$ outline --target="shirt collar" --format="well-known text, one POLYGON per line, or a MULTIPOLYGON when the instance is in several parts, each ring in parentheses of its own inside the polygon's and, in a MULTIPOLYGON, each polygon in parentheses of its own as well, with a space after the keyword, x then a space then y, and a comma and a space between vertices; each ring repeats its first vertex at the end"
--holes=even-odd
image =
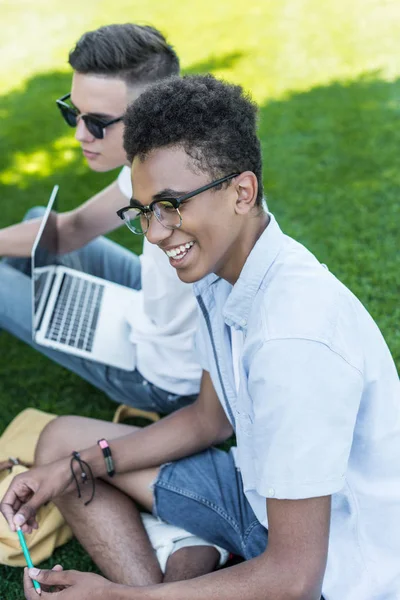
POLYGON ((211 273, 193 284, 193 288, 194 290, 195 296, 202 295, 205 293, 205 292, 212 284, 221 279, 220 277, 213 273, 211 273))
POLYGON ((231 292, 225 304, 223 314, 225 321, 228 325, 245 329, 247 326, 248 319, 254 298, 260 287, 267 273, 274 262, 283 244, 284 235, 273 215, 269 212, 270 221, 267 227, 255 244, 248 257, 240 274, 239 278, 233 287, 231 292))

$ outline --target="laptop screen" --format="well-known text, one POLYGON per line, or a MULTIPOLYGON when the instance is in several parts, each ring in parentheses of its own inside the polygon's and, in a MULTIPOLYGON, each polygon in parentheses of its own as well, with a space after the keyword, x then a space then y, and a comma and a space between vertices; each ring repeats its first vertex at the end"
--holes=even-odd
POLYGON ((57 250, 58 246, 57 225, 56 198, 58 190, 58 186, 54 186, 53 190, 51 195, 36 238, 32 250, 31 258, 32 280, 32 336, 35 340, 35 332, 38 328, 41 316, 44 310, 54 276, 54 271, 53 267, 57 264, 57 250))

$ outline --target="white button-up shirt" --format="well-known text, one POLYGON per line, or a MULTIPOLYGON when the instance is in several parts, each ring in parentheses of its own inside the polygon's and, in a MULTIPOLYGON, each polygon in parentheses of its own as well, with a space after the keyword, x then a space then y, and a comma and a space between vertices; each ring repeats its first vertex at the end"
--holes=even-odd
POLYGON ((400 600, 400 383, 390 352, 376 324, 357 298, 301 245, 282 233, 272 214, 270 223, 250 254, 235 287, 212 274, 194 285, 201 315, 198 347, 203 368, 210 372, 216 391, 237 435, 236 462, 241 471, 245 493, 259 521, 267 528, 266 498, 295 499, 333 495, 328 559, 322 592, 326 600, 400 600), (244 339, 239 364, 239 391, 235 384, 230 332, 232 327, 243 331, 244 339))

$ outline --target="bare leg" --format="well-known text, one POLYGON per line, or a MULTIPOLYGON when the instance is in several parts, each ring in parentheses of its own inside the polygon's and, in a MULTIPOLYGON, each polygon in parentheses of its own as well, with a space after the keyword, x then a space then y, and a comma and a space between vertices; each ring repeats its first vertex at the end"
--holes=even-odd
MULTIPOLYGON (((78 539, 104 574, 111 580, 126 585, 142 586, 160 583, 163 577, 155 554, 143 525, 134 500, 151 512, 153 500, 151 485, 157 475, 158 468, 116 476, 109 482, 96 480, 96 496, 89 506, 84 506, 84 502, 73 493, 57 499, 56 503, 78 539)), ((45 464, 72 452, 96 444, 97 440, 104 437, 110 440, 120 437, 137 429, 131 426, 78 417, 61 417, 47 426, 41 436, 36 451, 35 464, 45 464)), ((168 559, 164 581, 174 581, 193 578, 214 570, 218 562, 219 554, 215 548, 206 546, 194 546, 180 549, 168 559)))
POLYGON ((102 481, 96 481, 96 496, 92 503, 87 507, 76 497, 70 495, 57 499, 56 504, 71 527, 74 534, 104 575, 112 581, 122 584, 136 586, 144 586, 162 582, 163 576, 155 553, 150 543, 138 510, 132 499, 122 492, 102 481))
POLYGON ((220 555, 216 548, 211 546, 193 546, 181 548, 170 556, 167 562, 163 583, 191 579, 209 573, 215 570, 220 560, 220 555))
MULTIPOLYGON (((117 488, 101 480, 96 480, 96 494, 90 505, 85 506, 83 500, 73 493, 57 499, 55 503, 72 529, 74 534, 106 577, 113 581, 127 585, 143 586, 162 582, 162 574, 155 554, 142 523, 139 512, 132 498, 117 488)), ((74 417, 62 417, 53 422, 44 430, 37 446, 35 460, 36 464, 44 464, 61 456, 70 454, 75 449, 80 449, 94 444, 103 436, 109 440, 126 434, 136 428, 124 425, 74 417)), ((84 500, 88 499, 89 490, 84 490, 84 500)), ((118 482, 116 476, 111 483, 118 482)))

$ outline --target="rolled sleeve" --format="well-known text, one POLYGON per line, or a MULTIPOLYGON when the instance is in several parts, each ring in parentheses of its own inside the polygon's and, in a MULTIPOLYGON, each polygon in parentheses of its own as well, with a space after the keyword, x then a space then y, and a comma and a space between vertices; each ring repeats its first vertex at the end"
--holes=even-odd
POLYGON ((119 188, 123 195, 128 199, 130 199, 132 195, 131 172, 128 166, 124 166, 121 170, 118 176, 117 180, 119 188))
POLYGON ((291 339, 287 340, 273 340, 264 344, 251 361, 248 380, 249 394, 253 404, 253 438, 255 446, 255 470, 257 491, 261 496, 285 499, 298 499, 332 494, 343 487, 363 385, 361 373, 323 343, 308 340, 291 339))

